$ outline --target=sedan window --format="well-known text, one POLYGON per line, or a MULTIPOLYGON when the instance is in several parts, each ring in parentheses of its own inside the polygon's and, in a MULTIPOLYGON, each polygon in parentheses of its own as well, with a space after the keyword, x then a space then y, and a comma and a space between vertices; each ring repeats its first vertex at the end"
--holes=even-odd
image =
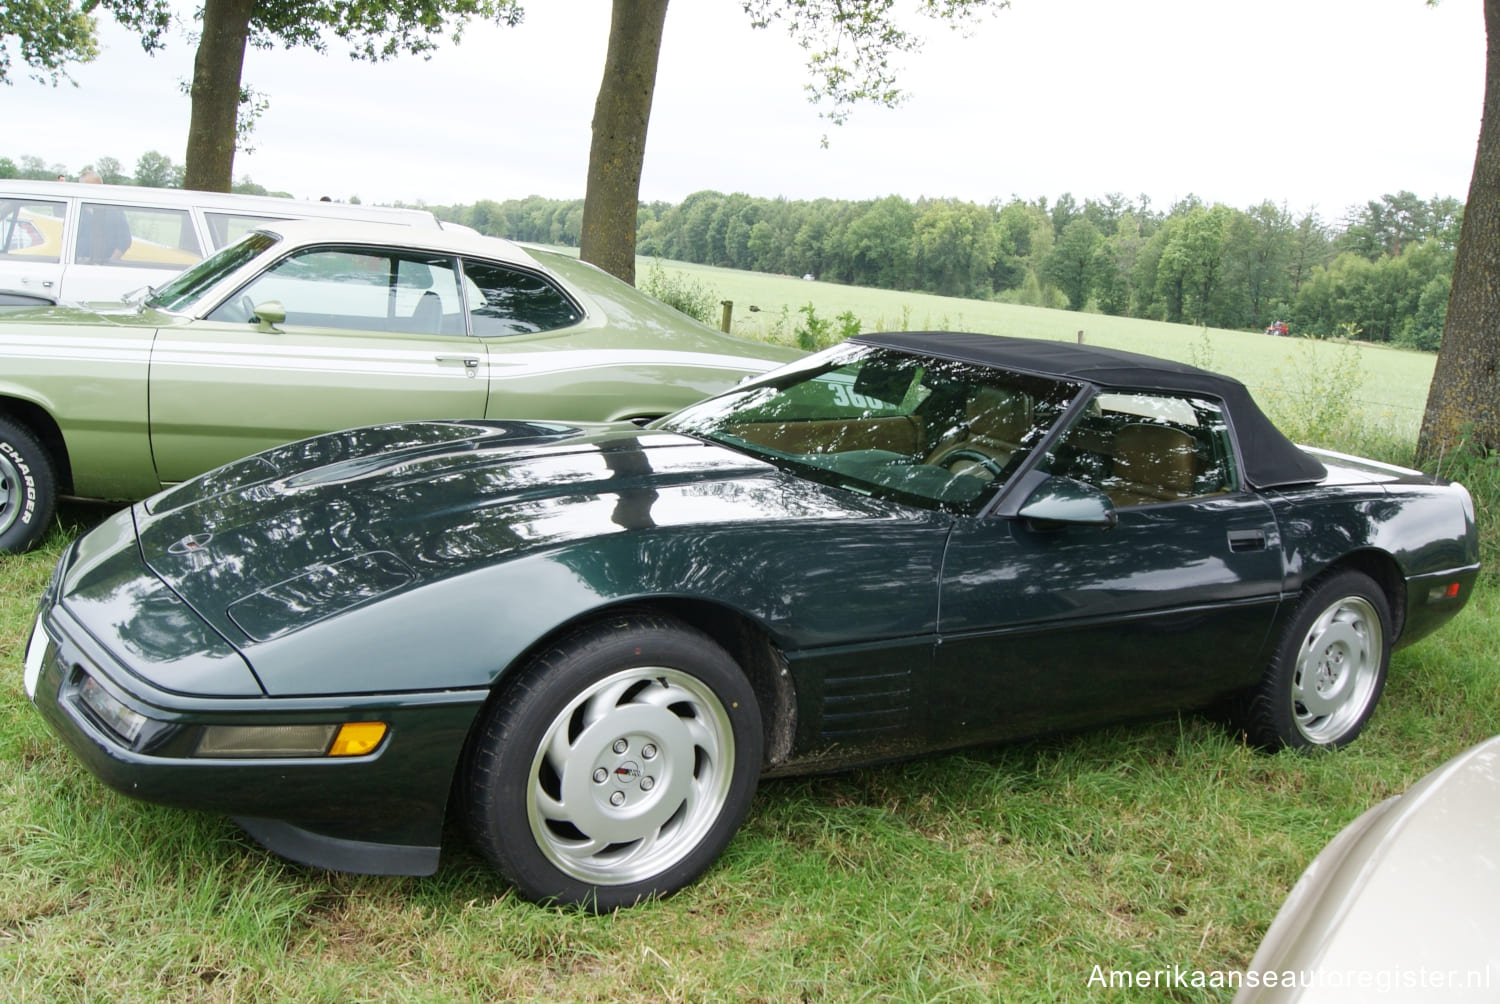
POLYGON ((276 300, 286 311, 285 324, 328 328, 425 334, 462 333, 463 327, 454 261, 446 256, 392 249, 322 247, 301 250, 288 256, 257 277, 209 314, 209 319, 233 322, 250 321, 258 304, 276 300))
POLYGON ((1209 400, 1147 393, 1104 393, 1097 396, 1042 461, 1039 468, 1045 472, 1082 481, 1103 490, 1118 507, 1187 500, 1235 491, 1238 483, 1230 435, 1221 404, 1209 400))
POLYGON ((463 265, 471 331, 475 335, 500 335, 549 331, 576 323, 582 316, 582 311, 563 293, 539 276, 490 262, 465 259, 463 265))

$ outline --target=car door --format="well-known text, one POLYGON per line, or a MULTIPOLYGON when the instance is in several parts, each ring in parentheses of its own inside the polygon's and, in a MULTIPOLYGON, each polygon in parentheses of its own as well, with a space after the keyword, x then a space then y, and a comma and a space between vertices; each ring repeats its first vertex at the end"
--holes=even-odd
POLYGON ((64 267, 63 259, 71 206, 69 200, 14 196, 0 199, 0 290, 13 290, 56 299, 61 296, 64 267))
POLYGON ((1046 481, 1042 475, 1082 482, 1110 496, 1118 522, 1112 527, 1036 523, 1018 515, 960 520, 951 536, 943 571, 939 647, 935 666, 932 708, 962 710, 937 715, 931 726, 943 742, 1004 739, 1202 704, 1257 679, 1259 656, 1280 597, 1284 567, 1274 515, 1265 501, 1240 486, 1230 434, 1217 402, 1154 394, 1100 396, 1043 458, 1028 484, 1046 481))
POLYGON ((400 420, 483 417, 488 393, 487 358, 484 343, 467 335, 453 259, 440 254, 387 248, 324 246, 300 249, 278 261, 198 320, 159 330, 153 350, 150 383, 151 443, 162 483, 176 482, 228 461, 277 444, 336 429, 400 420), (256 307, 278 303, 286 318, 275 323, 257 318, 256 307))

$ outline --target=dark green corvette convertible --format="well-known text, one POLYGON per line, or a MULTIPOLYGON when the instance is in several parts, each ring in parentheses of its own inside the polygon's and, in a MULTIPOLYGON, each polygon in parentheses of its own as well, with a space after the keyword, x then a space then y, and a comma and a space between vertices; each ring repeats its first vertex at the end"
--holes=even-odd
POLYGON ((711 864, 742 820, 759 777, 855 764, 1208 705, 1232 705, 1249 740, 1264 747, 1340 746, 1359 734, 1381 694, 1391 650, 1431 632, 1463 607, 1479 570, 1473 505, 1465 489, 1405 470, 1294 446, 1267 421, 1237 381, 1129 353, 979 335, 903 334, 861 337, 642 428, 531 422, 433 422, 370 427, 303 440, 218 469, 136 505, 77 541, 60 560, 26 656, 25 687, 45 717, 100 779, 132 797, 229 814, 267 848, 303 863, 352 871, 424 874, 436 869, 444 818, 452 812, 523 895, 607 909, 681 888, 711 864))

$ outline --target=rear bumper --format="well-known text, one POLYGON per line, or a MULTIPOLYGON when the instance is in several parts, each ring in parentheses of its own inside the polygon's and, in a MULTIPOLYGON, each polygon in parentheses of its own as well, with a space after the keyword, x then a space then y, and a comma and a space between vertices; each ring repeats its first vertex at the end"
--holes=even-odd
POLYGON ((1429 635, 1455 616, 1467 603, 1475 587, 1480 569, 1478 563, 1457 568, 1414 576, 1406 580, 1406 605, 1405 616, 1397 647, 1405 646, 1429 635))

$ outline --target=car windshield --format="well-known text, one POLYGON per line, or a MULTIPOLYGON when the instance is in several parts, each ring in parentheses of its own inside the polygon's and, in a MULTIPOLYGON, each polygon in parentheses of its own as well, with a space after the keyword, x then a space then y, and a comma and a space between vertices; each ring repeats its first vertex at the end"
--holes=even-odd
POLYGON ((975 514, 1020 466, 1078 393, 1078 385, 969 363, 914 355, 891 349, 846 343, 750 384, 685 409, 658 422, 656 427, 705 439, 750 454, 814 480, 861 493, 958 513, 975 514))
POLYGON ((155 289, 145 301, 146 306, 179 313, 187 311, 223 278, 279 243, 279 237, 263 231, 252 231, 183 272, 167 283, 155 289))

